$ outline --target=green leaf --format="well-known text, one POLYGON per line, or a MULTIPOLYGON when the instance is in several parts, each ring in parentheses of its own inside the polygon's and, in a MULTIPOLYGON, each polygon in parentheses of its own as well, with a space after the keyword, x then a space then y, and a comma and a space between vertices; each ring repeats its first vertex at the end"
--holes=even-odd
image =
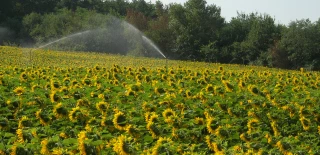
POLYGON ((64 139, 62 143, 64 145, 70 146, 68 145, 72 144, 76 144, 77 143, 77 139, 73 138, 67 138, 69 139, 64 139))
POLYGON ((9 133, 5 133, 4 137, 8 137, 6 138, 10 137, 14 137, 15 135, 16 134, 9 133))
POLYGON ((261 141, 263 143, 267 143, 268 142, 267 138, 262 138, 261 141))
POLYGON ((59 141, 59 136, 54 136, 53 135, 52 140, 56 142, 59 141))
POLYGON ((98 141, 91 142, 91 145, 95 146, 100 145, 104 144, 103 143, 103 141, 101 140, 96 140, 98 141))
POLYGON ((240 139, 240 136, 238 132, 234 132, 236 133, 232 134, 232 139, 240 139))
POLYGON ((5 147, 3 143, 0 143, 0 150, 5 150, 5 147))
POLYGON ((153 141, 153 140, 152 136, 147 135, 145 136, 144 137, 144 141, 148 143, 152 143, 153 141))

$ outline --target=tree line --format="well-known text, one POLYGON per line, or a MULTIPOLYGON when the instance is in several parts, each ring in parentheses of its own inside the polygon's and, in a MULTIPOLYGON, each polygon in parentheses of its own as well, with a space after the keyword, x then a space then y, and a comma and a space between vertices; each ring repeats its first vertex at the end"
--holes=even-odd
MULTIPOLYGON (((226 63, 253 65, 257 65, 289 69, 297 69, 302 67, 316 70, 320 70, 320 18, 317 22, 312 22, 308 19, 304 19, 293 21, 287 25, 279 24, 275 23, 275 19, 268 14, 252 13, 247 14, 243 13, 239 13, 228 22, 221 16, 221 8, 213 4, 209 5, 205 0, 189 0, 184 4, 179 4, 173 3, 165 6, 160 0, 155 3, 147 2, 144 0, 133 0, 131 1, 121 0, 9 0, 4 0, 0 2, 0 45, 21 45, 47 42, 50 38, 58 38, 84 30, 102 27, 106 23, 110 22, 110 17, 116 17, 132 24, 149 38, 155 42, 166 56, 172 59, 226 63)), ((109 49, 115 51, 125 50, 122 47, 109 49)), ((139 53, 139 49, 136 49, 135 53, 139 53)), ((100 50, 96 48, 91 50, 100 50)))

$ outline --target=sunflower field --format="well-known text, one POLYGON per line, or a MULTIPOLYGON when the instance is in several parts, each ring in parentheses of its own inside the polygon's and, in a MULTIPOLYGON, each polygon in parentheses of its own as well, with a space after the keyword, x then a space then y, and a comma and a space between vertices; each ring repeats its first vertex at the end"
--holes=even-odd
POLYGON ((279 70, 262 67, 179 61, 145 58, 130 57, 97 53, 73 52, 66 52, 17 48, 11 47, 0 47, 0 155, 26 155, 41 154, 54 155, 77 154, 81 155, 106 154, 132 155, 139 154, 255 154, 320 154, 320 72, 279 70))

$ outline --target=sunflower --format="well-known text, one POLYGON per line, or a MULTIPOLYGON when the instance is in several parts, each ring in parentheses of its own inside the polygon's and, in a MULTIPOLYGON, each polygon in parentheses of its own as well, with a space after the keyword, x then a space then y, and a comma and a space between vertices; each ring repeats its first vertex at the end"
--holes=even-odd
POLYGON ((171 118, 176 116, 175 112, 170 108, 166 109, 165 112, 164 110, 162 114, 165 119, 165 123, 166 122, 168 123, 172 121, 170 121, 171 119, 171 118))
POLYGON ((175 104, 175 107, 182 111, 184 108, 185 110, 185 105, 182 103, 177 103, 179 104, 175 104))
POLYGON ((28 80, 28 74, 26 72, 22 72, 20 75, 20 79, 23 83, 24 82, 28 80))
POLYGON ((218 121, 217 121, 211 117, 207 118, 207 120, 206 127, 208 131, 210 134, 214 134, 216 129, 217 129, 221 126, 218 125, 218 121))
POLYGON ((241 146, 240 145, 237 145, 233 146, 233 149, 234 153, 239 154, 239 153, 243 153, 243 150, 241 146))
POLYGON ((84 98, 85 99, 79 99, 76 104, 77 107, 89 107, 90 105, 90 103, 88 99, 84 98))
POLYGON ((257 87, 253 85, 249 85, 248 88, 248 89, 253 95, 257 95, 261 93, 260 92, 257 87))
POLYGON ((50 85, 51 85, 51 89, 54 90, 59 90, 59 89, 61 85, 59 81, 57 81, 51 80, 50 85))
POLYGON ((56 118, 62 118, 68 115, 68 110, 64 107, 63 107, 62 103, 59 103, 55 105, 53 110, 53 114, 54 113, 56 118))
POLYGON ((152 153, 150 154, 154 155, 163 154, 167 154, 165 153, 171 154, 169 151, 168 153, 169 149, 167 148, 163 148, 166 146, 171 146, 169 145, 173 142, 172 141, 170 138, 164 137, 165 138, 161 137, 157 140, 157 141, 155 145, 152 149, 152 153), (165 144, 167 145, 164 145, 165 144))
POLYGON ((279 132, 278 129, 278 125, 277 127, 276 121, 272 120, 271 122, 271 126, 274 133, 274 136, 277 137, 281 134, 279 132))
POLYGON ((20 87, 16 87, 13 91, 16 95, 20 96, 21 95, 25 92, 25 89, 23 87, 19 86, 20 87))
POLYGON ((31 92, 35 92, 36 90, 42 88, 38 85, 33 85, 31 88, 31 92))
POLYGON ((208 84, 205 89, 207 93, 208 92, 213 92, 214 90, 214 86, 213 88, 212 84, 208 84))
POLYGON ((125 94, 127 96, 136 96, 136 92, 130 89, 126 91, 125 94))
POLYGON ((304 130, 306 131, 310 129, 310 127, 311 121, 308 119, 304 117, 303 117, 299 119, 302 125, 304 130))
POLYGON ((145 82, 149 83, 151 81, 151 77, 148 75, 144 75, 144 78, 143 78, 145 82))
POLYGON ((227 111, 229 115, 229 116, 233 116, 237 117, 237 115, 233 113, 231 108, 228 108, 227 111))
POLYGON ((154 92, 157 94, 164 94, 166 92, 164 88, 159 87, 155 87, 157 88, 154 88, 154 92))
POLYGON ((144 117, 146 122, 148 122, 150 118, 151 114, 152 113, 148 111, 144 113, 144 117))
POLYGON ((62 86, 61 88, 60 86, 59 92, 63 93, 65 96, 69 94, 69 90, 68 87, 64 86, 62 86))
POLYGON ((46 138, 42 140, 41 143, 41 148, 40 153, 44 155, 46 154, 50 154, 50 152, 47 147, 48 141, 48 139, 46 138))
POLYGON ((248 134, 247 133, 243 133, 240 135, 240 139, 246 142, 250 142, 250 138, 248 134))
POLYGON ((29 118, 27 116, 23 116, 19 121, 18 126, 18 128, 22 129, 23 127, 27 127, 29 124, 29 118))
POLYGON ((150 122, 154 122, 154 123, 158 121, 158 115, 154 112, 152 112, 148 120, 148 124, 150 122))
POLYGON ((238 85, 239 88, 244 89, 246 85, 243 81, 244 80, 240 79, 238 85))
POLYGON ((72 80, 71 82, 71 86, 75 86, 79 84, 80 83, 76 80, 72 80))
POLYGON ((57 91, 51 91, 50 98, 50 99, 52 103, 57 102, 58 102, 62 99, 61 98, 56 92, 57 91))
POLYGON ((96 104, 96 108, 103 114, 101 115, 106 115, 107 110, 109 106, 110 105, 105 102, 98 102, 100 103, 96 104))
POLYGON ((86 111, 81 109, 79 108, 81 107, 76 106, 78 107, 72 108, 72 110, 69 114, 69 117, 70 121, 75 122, 79 119, 86 119, 87 114, 88 115, 86 111))
POLYGON ((122 155, 128 155, 132 153, 130 145, 131 138, 127 138, 126 136, 122 135, 121 135, 118 137, 117 138, 114 144, 112 145, 114 145, 113 149, 117 154, 122 155))
POLYGON ((215 152, 215 154, 221 155, 219 154, 225 154, 221 146, 215 142, 211 142, 210 137, 208 134, 205 138, 205 140, 209 149, 215 152))
POLYGON ((37 114, 35 114, 37 119, 39 119, 41 124, 44 126, 48 125, 49 121, 50 121, 50 117, 49 119, 44 113, 43 115, 42 109, 40 109, 35 113, 37 114))
POLYGON ((266 138, 268 143, 271 144, 273 144, 273 140, 272 136, 268 133, 264 136, 266 138))
POLYGON ((87 77, 83 79, 82 80, 82 84, 85 85, 89 86, 92 85, 92 81, 88 78, 87 77))
POLYGON ((248 132, 251 133, 252 129, 256 127, 257 125, 258 122, 259 124, 259 120, 257 119, 252 119, 248 121, 247 126, 249 130, 248 132))
POLYGON ((68 136, 65 132, 61 132, 59 135, 59 137, 63 138, 64 139, 68 138, 68 136))
POLYGON ((143 110, 147 112, 152 112, 156 111, 156 105, 155 107, 152 103, 144 102, 143 101, 142 108, 143 110))
POLYGON ((286 155, 294 155, 292 153, 287 150, 291 148, 291 147, 289 143, 285 142, 278 141, 276 144, 276 145, 281 152, 282 153, 286 155))
POLYGON ((17 128, 16 133, 18 137, 18 141, 19 143, 23 143, 24 141, 24 137, 23 130, 22 129, 18 129, 17 128))
POLYGON ((69 77, 65 77, 63 80, 63 84, 66 86, 69 86, 71 82, 70 78, 69 77))
POLYGON ((228 135, 227 128, 225 127, 221 127, 219 126, 216 130, 214 134, 219 137, 222 138, 226 137, 228 135))
POLYGON ((160 134, 160 130, 159 129, 154 122, 148 122, 147 127, 145 127, 149 130, 149 134, 150 132, 152 136, 155 140, 160 134))
MULTIPOLYGON (((17 155, 18 149, 19 151, 19 146, 18 148, 17 143, 14 143, 12 147, 10 148, 11 152, 10 155, 17 155)), ((23 150, 24 150, 24 149, 23 148, 23 150)))
POLYGON ((229 83, 231 82, 224 80, 221 82, 223 83, 225 87, 228 92, 232 92, 234 88, 234 86, 229 83))
POLYGON ((140 137, 139 136, 139 130, 135 127, 132 125, 128 125, 126 129, 126 132, 136 138, 140 137))
POLYGON ((192 97, 191 91, 190 90, 186 90, 184 96, 189 99, 193 98, 192 97))
POLYGON ((125 116, 124 113, 123 113, 119 111, 120 112, 118 112, 114 115, 113 122, 114 125, 116 129, 121 130, 126 130, 127 126, 127 121, 125 116))
POLYGON ((204 119, 199 117, 197 117, 194 119, 195 123, 195 124, 202 125, 204 124, 204 119))
POLYGON ((67 151, 59 147, 57 148, 55 148, 53 149, 51 154, 54 155, 61 155, 68 154, 65 152, 67 151))
POLYGON ((208 134, 205 138, 205 141, 209 149, 213 151, 214 149, 213 145, 211 143, 210 137, 208 134))
POLYGON ((78 135, 78 148, 80 152, 80 155, 86 155, 86 147, 85 147, 86 145, 84 141, 88 139, 86 136, 86 131, 81 131, 78 135))

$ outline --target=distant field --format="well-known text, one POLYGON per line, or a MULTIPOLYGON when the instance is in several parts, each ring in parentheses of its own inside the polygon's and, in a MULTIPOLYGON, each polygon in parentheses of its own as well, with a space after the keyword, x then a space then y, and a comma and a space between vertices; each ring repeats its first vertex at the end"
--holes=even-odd
POLYGON ((52 154, 56 155, 67 154, 187 154, 320 154, 320 72, 315 72, 279 70, 253 66, 229 65, 197 62, 175 61, 171 60, 167 62, 163 59, 140 58, 94 53, 23 49, 10 47, 0 47, 0 154, 52 154))

